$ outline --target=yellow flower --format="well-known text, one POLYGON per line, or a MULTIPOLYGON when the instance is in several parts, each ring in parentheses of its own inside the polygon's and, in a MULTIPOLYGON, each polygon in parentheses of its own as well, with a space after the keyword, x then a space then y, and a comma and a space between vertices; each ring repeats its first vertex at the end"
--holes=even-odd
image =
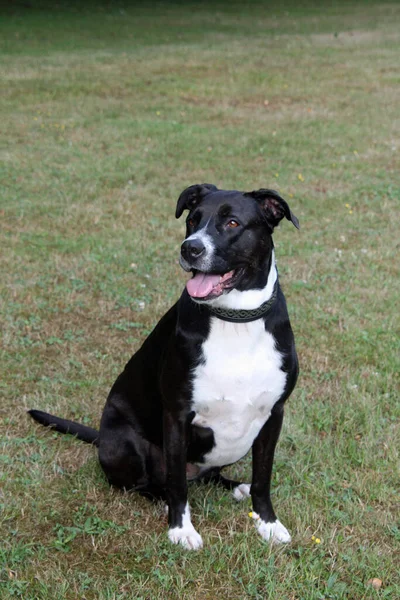
POLYGON ((304 182, 304 178, 302 174, 300 172, 298 175, 298 179, 302 182, 304 182))
POLYGON ((353 214, 353 211, 351 210, 349 210, 349 214, 353 214))
POLYGON ((350 204, 348 202, 347 204, 346 202, 345 207, 349 209, 350 208, 350 204))
POLYGON ((312 534, 311 539, 314 543, 319 544, 321 543, 321 539, 317 537, 314 534, 313 536, 312 534))
POLYGON ((279 177, 279 173, 275 173, 275 177, 278 178, 279 177))

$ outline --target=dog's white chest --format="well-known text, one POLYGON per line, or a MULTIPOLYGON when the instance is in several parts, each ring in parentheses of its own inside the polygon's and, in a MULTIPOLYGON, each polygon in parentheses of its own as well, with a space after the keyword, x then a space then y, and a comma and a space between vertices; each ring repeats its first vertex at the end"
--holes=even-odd
POLYGON ((215 446, 205 457, 205 467, 221 466, 235 462, 247 453, 263 425, 269 417, 273 406, 283 393, 286 381, 286 374, 281 370, 282 358, 280 353, 276 350, 274 337, 265 330, 263 319, 245 324, 229 323, 213 317, 209 336, 202 346, 204 362, 195 369, 193 379, 193 409, 196 413, 193 424, 203 427, 209 427, 214 431, 215 446))

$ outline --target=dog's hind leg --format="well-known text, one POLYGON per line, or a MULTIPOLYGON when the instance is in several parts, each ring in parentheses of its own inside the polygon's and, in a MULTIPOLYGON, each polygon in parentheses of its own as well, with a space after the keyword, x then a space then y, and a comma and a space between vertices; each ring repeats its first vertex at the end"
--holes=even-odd
POLYGON ((250 496, 250 484, 248 484, 226 478, 221 474, 221 468, 214 468, 205 473, 201 478, 201 480, 207 483, 212 482, 222 486, 226 489, 231 491, 234 498, 238 501, 240 501, 250 496))
POLYGON ((152 500, 165 499, 165 469, 161 450, 140 436, 130 424, 122 423, 116 427, 115 425, 109 430, 102 429, 99 447, 99 461, 110 484, 128 491, 135 491, 152 500))

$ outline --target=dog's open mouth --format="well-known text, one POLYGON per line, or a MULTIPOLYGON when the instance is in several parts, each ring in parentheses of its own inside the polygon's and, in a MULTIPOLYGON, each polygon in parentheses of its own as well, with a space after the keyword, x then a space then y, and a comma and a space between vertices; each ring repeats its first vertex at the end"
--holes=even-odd
POLYGON ((206 273, 198 271, 194 271, 194 276, 186 283, 186 288, 190 296, 199 300, 206 300, 219 297, 224 291, 227 291, 233 287, 236 272, 233 270, 221 275, 206 273))

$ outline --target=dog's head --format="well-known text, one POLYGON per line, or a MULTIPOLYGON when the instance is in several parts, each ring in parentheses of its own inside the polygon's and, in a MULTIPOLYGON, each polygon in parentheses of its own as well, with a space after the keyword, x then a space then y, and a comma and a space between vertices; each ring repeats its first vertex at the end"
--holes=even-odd
POLYGON ((184 210, 188 210, 186 238, 181 247, 180 265, 187 271, 192 271, 193 277, 187 284, 187 292, 198 301, 205 301, 213 299, 234 289, 242 291, 258 286, 261 274, 269 263, 273 247, 271 234, 284 216, 299 229, 299 224, 285 200, 274 190, 265 189, 249 192, 230 191, 220 190, 212 184, 192 185, 182 192, 178 200, 175 217, 180 218, 184 210))

